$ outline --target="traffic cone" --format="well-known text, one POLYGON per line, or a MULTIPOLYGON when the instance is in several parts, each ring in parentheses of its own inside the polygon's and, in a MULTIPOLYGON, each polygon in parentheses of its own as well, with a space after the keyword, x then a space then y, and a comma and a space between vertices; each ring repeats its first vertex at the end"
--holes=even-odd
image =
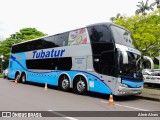
POLYGON ((112 105, 114 104, 113 95, 110 95, 109 99, 109 103, 107 104, 112 105))
POLYGON ((47 91, 48 90, 47 83, 45 83, 45 87, 44 90, 47 91))
POLYGON ((14 82, 16 83, 14 84, 18 84, 18 80, 16 78, 14 82))

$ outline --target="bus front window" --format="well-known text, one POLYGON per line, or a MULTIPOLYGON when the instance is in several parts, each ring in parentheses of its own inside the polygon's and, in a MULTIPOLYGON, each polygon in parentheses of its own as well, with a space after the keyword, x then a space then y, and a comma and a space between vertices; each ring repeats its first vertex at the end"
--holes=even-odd
POLYGON ((116 44, 119 44, 124 45, 129 47, 134 48, 133 44, 132 43, 131 34, 126 30, 119 27, 113 25, 112 27, 111 25, 111 28, 114 38, 116 44))
POLYGON ((122 53, 123 52, 120 52, 119 59, 119 64, 120 70, 119 68, 120 72, 119 71, 120 76, 121 76, 125 78, 132 78, 136 79, 138 78, 142 78, 141 67, 142 66, 141 63, 141 56, 131 52, 127 52, 128 58, 128 63, 126 64, 123 63, 123 58, 124 60, 122 53))

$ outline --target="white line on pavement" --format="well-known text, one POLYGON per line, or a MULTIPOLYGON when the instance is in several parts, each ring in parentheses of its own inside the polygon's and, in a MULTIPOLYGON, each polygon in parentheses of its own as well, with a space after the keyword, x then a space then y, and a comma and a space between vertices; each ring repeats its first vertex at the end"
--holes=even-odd
POLYGON ((71 117, 63 117, 70 120, 78 120, 78 119, 71 117))
MULTIPOLYGON (((130 106, 123 105, 117 104, 113 104, 115 105, 128 108, 134 109, 142 111, 150 111, 148 110, 143 109, 130 106)), ((107 103, 109 102, 102 101, 100 102, 107 103)))
POLYGON ((62 117, 66 119, 73 120, 78 120, 78 119, 71 117, 69 117, 65 115, 58 112, 56 112, 52 110, 47 110, 55 114, 55 115, 59 115, 57 116, 62 117))

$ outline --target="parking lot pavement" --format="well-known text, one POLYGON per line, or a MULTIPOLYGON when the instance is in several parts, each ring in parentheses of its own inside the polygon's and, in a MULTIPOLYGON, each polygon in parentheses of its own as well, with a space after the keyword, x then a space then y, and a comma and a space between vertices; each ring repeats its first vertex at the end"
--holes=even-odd
POLYGON ((160 103, 160 86, 153 86, 149 87, 146 85, 144 85, 144 90, 143 88, 142 94, 138 95, 137 97, 144 99, 156 101, 159 101, 160 103))

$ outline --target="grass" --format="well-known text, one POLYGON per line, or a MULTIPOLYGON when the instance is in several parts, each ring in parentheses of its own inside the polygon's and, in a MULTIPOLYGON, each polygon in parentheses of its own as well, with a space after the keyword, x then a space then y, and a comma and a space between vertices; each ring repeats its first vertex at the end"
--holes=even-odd
POLYGON ((5 75, 0 73, 0 78, 3 78, 4 76, 5 75))
POLYGON ((159 69, 159 65, 155 64, 154 65, 154 69, 159 69))

